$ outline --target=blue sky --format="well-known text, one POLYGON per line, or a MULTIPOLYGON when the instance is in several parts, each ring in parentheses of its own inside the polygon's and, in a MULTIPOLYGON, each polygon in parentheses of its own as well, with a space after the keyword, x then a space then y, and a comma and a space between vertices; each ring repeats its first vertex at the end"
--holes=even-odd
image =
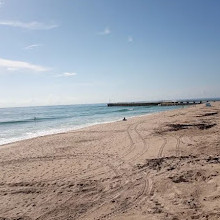
POLYGON ((166 99, 220 97, 220 0, 214 0, 117 0, 0 0, 0 107, 17 106, 44 105, 90 103, 100 103, 124 101, 142 101, 166 99))

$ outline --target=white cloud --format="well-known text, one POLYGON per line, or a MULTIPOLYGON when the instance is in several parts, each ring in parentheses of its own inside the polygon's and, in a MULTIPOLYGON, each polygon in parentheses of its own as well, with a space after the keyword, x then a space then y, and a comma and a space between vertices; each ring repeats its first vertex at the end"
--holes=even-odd
POLYGON ((43 46, 40 44, 31 44, 33 45, 29 45, 23 48, 26 50, 30 50, 35 48, 38 47, 43 46))
POLYGON ((75 76, 78 74, 74 72, 65 72, 56 76, 57 77, 70 77, 75 76))
POLYGON ((107 26, 103 31, 98 33, 100 35, 107 35, 111 34, 111 31, 107 26))
POLYGON ((134 41, 133 38, 134 37, 129 36, 128 39, 129 44, 130 43, 134 41))
POLYGON ((2 67, 9 71, 13 71, 26 70, 38 72, 48 71, 49 69, 45 67, 37 65, 32 64, 27 62, 21 61, 17 61, 4 59, 0 58, 0 67, 2 67))
POLYGON ((13 21, 7 20, 9 21, 0 21, 0 25, 4 26, 17 27, 26 29, 35 30, 47 30, 56 28, 59 26, 56 24, 49 24, 41 23, 36 21, 30 22, 13 21))
POLYGON ((68 72, 66 72, 62 74, 64 75, 62 76, 68 76, 66 77, 70 76, 74 76, 78 74, 73 72, 72 73, 68 72))

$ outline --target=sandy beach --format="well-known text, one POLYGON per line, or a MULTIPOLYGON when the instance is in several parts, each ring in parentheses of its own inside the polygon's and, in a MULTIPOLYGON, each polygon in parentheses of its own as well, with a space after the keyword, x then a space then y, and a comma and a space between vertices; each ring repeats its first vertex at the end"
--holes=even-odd
POLYGON ((6 145, 0 147, 0 220, 29 220, 79 220, 83 219, 146 220, 188 220, 192 219, 213 220, 220 219, 220 102, 211 103, 212 107, 207 107, 203 104, 180 109, 133 118, 123 121, 93 126, 83 129, 66 133, 35 138, 6 145))

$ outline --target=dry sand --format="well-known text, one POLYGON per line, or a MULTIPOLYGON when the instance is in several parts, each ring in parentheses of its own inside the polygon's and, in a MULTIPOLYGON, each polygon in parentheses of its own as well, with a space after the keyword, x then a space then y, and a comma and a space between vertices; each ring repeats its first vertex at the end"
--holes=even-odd
POLYGON ((125 121, 93 126, 82 130, 36 138, 6 145, 0 147, 0 219, 66 220, 75 219, 79 220, 84 219, 147 220, 176 220, 203 219, 213 220, 220 219, 220 103, 216 102, 210 107, 199 105, 172 111, 134 118, 125 121))

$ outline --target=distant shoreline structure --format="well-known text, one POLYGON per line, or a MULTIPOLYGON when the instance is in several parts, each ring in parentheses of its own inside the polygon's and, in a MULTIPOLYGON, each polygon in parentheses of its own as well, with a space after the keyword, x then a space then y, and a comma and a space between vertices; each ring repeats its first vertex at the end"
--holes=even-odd
POLYGON ((166 101, 148 102, 125 102, 111 103, 107 103, 108 108, 109 107, 120 106, 171 106, 188 105, 194 105, 201 104, 209 102, 213 102, 218 101, 218 99, 214 100, 210 100, 208 99, 206 100, 189 100, 171 101, 166 101))

